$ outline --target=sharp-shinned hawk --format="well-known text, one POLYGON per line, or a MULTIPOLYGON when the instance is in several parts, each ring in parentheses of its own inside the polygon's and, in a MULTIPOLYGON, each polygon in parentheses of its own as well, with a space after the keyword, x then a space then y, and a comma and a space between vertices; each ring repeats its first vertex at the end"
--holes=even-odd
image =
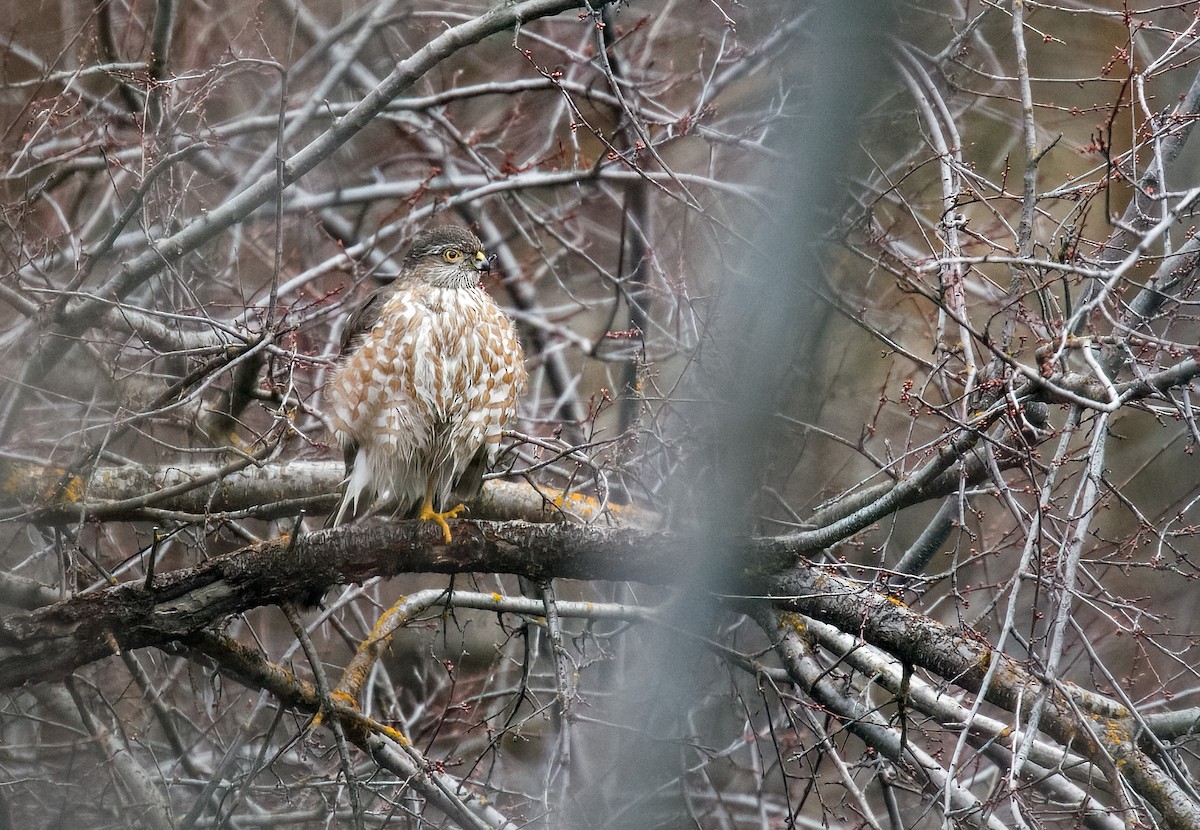
POLYGON ((447 543, 452 539, 446 519, 458 515, 465 501, 478 493, 485 470, 494 459, 503 428, 512 418, 526 378, 523 354, 513 323, 480 285, 481 276, 491 269, 480 239, 463 227, 445 226, 424 231, 415 237, 396 280, 378 291, 350 318, 343 340, 343 361, 327 388, 328 411, 347 464, 345 491, 335 519, 393 501, 400 513, 437 522, 447 543))

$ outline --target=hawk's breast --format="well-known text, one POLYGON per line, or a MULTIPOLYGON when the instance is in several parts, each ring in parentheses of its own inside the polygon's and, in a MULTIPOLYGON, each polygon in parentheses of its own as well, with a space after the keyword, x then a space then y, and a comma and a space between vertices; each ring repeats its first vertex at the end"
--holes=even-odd
POLYGON ((466 463, 486 441, 494 441, 513 414, 525 377, 522 351, 511 321, 481 288, 441 288, 422 286, 394 293, 385 303, 376 323, 336 375, 331 387, 331 415, 340 438, 363 447, 376 444, 409 458, 425 456, 432 462, 448 450, 452 458, 438 458, 436 462, 466 463))

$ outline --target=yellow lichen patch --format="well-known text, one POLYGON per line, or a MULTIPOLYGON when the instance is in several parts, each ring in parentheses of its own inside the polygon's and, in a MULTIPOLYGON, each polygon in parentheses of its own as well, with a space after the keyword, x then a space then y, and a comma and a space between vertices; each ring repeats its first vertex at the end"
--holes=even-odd
POLYGON ((39 493, 42 503, 69 504, 78 503, 84 496, 86 489, 85 483, 79 476, 69 475, 65 470, 56 469, 47 471, 47 479, 52 473, 54 480, 39 493))
MULTIPOLYGON (((335 706, 340 706, 345 707, 357 712, 359 709, 356 698, 351 694, 340 689, 336 689, 331 692, 330 696, 335 706)), ((323 723, 325 712, 320 710, 313 718, 312 725, 314 729, 323 723)))
POLYGON ((359 692, 365 684, 370 671, 383 649, 375 647, 375 643, 368 640, 360 645, 355 657, 345 671, 333 695, 356 700, 359 692))
POLYGON ((1110 719, 1106 720, 1104 732, 1106 742, 1111 746, 1121 744, 1125 744, 1130 742, 1130 734, 1125 724, 1120 721, 1110 719))
POLYGON ((367 636, 359 645, 356 653, 347 666, 333 693, 334 699, 356 701, 366 683, 372 668, 389 644, 395 630, 409 620, 409 616, 405 606, 407 598, 401 596, 377 621, 367 636))
POLYGON ((379 733, 405 747, 411 746, 411 741, 402 733, 393 727, 376 722, 373 725, 379 733))
POLYGON ((37 464, 9 459, 0 459, 0 501, 21 504, 60 505, 77 503, 85 496, 86 484, 84 480, 62 468, 42 466, 37 464))
POLYGON ((21 485, 27 476, 22 474, 21 468, 25 466, 8 459, 0 459, 0 493, 5 497, 5 501, 19 501, 22 490, 21 485))
POLYGON ((557 522, 565 518, 586 523, 602 520, 608 525, 652 527, 660 523, 659 516, 632 504, 612 504, 585 493, 564 491, 560 489, 521 483, 493 480, 486 483, 478 505, 483 516, 489 518, 519 518, 531 522, 557 522))
POLYGON ((543 497, 554 507, 582 520, 590 520, 605 512, 618 516, 636 513, 636 508, 630 505, 613 504, 604 502, 592 496, 577 492, 566 492, 559 490, 546 488, 542 492, 543 497))
POLYGON ((779 615, 779 628, 786 629, 802 635, 806 630, 806 625, 802 616, 793 612, 784 612, 779 615))
POLYGON ((335 703, 347 706, 358 711, 358 706, 357 701, 354 696, 344 691, 335 689, 330 696, 335 703))
POLYGON ((122 651, 116 638, 112 631, 106 629, 103 633, 104 639, 111 649, 113 654, 120 655, 122 651))

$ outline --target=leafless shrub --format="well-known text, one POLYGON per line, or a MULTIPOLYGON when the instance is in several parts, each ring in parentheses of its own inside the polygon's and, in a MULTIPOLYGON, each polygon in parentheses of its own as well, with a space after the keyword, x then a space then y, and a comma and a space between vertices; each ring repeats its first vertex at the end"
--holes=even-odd
POLYGON ((1 504, 6 543, 0 582, 0 827, 1079 827, 1200 827, 1195 777, 1197 424, 1190 393, 1198 370, 1195 118, 1200 114, 1200 23, 1192 3, 1112 9, 1095 4, 625 2, 376 3, 110 3, 15 13, 3 29, 1 504), (493 292, 519 322, 532 382, 495 476, 447 546, 433 528, 384 518, 324 529, 343 472, 324 422, 322 392, 350 308, 393 274, 414 232, 441 221, 472 226, 497 256, 493 292))

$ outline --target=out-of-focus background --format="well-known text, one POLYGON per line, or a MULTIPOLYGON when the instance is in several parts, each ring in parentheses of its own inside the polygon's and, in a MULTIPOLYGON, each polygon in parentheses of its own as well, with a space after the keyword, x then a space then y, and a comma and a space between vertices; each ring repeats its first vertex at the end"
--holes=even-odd
MULTIPOLYGON (((1173 821, 1141 787, 1042 722, 1041 743, 988 743, 1055 713, 999 703, 918 660, 912 682, 955 699, 932 704, 808 633, 825 690, 804 686, 769 628, 717 588, 734 539, 763 538, 1003 653, 1048 687, 1063 680, 1126 707, 1118 717, 1185 715, 1196 704, 1198 431, 1190 396, 1197 358, 1195 220, 1200 33, 1195 4, 930 2, 865 4, 644 0, 593 7, 548 2, 103 2, 9 5, 0 39, 0 611, 18 618, 53 602, 197 565, 262 539, 319 531, 336 497, 341 458, 326 429, 321 389, 336 361, 346 315, 397 270, 412 235, 435 223, 470 225, 497 259, 487 288, 518 322, 531 383, 495 474, 533 491, 539 519, 611 530, 635 507, 657 531, 713 540, 675 586, 558 580, 559 623, 521 605, 513 576, 414 574, 331 591, 301 619, 333 683, 382 610, 398 598, 433 589, 370 676, 362 712, 405 735, 445 802, 360 745, 307 725, 304 709, 210 655, 178 646, 132 651, 78 668, 69 681, 6 681, 0 703, 0 827, 255 826, 762 827, 1111 826, 1112 812, 1147 826, 1173 821), (949 473, 912 497, 888 496, 942 457, 949 473), (521 21, 482 37, 472 29, 516 8, 521 21), (1000 725, 965 731, 956 719, 988 716, 1000 725), (441 588, 477 593, 477 600, 433 600, 441 588), (584 517, 561 508, 573 497, 591 505, 584 517)), ((224 618, 220 632, 303 679, 313 668, 280 609, 271 604, 224 618)), ((1142 749, 1199 816, 1187 727, 1145 738, 1142 749)), ((914 660, 850 626, 892 669, 909 678, 914 660)), ((474 516, 517 518, 503 499, 474 516)))

